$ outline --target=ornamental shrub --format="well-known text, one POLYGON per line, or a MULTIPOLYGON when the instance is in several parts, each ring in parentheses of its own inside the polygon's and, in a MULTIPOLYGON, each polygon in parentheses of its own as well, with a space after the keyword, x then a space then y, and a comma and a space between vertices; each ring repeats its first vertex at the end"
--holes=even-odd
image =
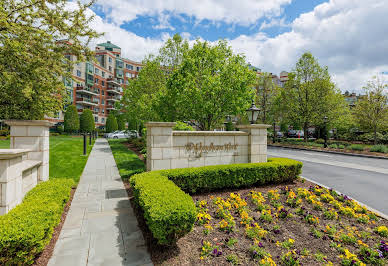
POLYGON ((364 146, 361 144, 353 144, 348 147, 352 150, 361 151, 365 150, 364 149, 364 146))
POLYGON ((95 124, 93 115, 91 110, 87 109, 85 109, 81 115, 80 118, 80 131, 85 133, 89 133, 95 130, 95 124))
POLYGON ((264 163, 254 163, 208 166, 202 167, 153 171, 135 175, 130 178, 130 182, 134 190, 134 195, 136 203, 140 206, 143 211, 146 222, 153 235, 158 241, 159 244, 173 244, 177 239, 190 231, 194 223, 196 215, 195 206, 191 197, 184 192, 192 193, 206 191, 213 191, 226 188, 236 188, 257 185, 271 184, 295 180, 301 172, 302 163, 294 160, 281 158, 273 158, 264 163))
POLYGON ((384 145, 375 145, 371 147, 370 150, 372 152, 387 153, 388 153, 388 147, 384 145))
POLYGON ((338 148, 337 144, 331 144, 327 147, 334 149, 337 149, 338 148))
POLYGON ((177 121, 175 127, 174 125, 173 130, 182 131, 194 131, 194 128, 191 126, 186 124, 186 123, 179 121, 177 121))
POLYGON ((116 120, 117 122, 117 130, 125 130, 125 121, 122 115, 119 115, 116 120))
POLYGON ((7 214, 0 217, 0 265, 29 265, 33 263, 36 256, 42 252, 45 247, 50 241, 55 227, 59 224, 64 207, 70 196, 71 189, 75 182, 70 179, 53 179, 48 181, 40 183, 27 194, 22 203, 17 206, 7 214))
POLYGON ((166 177, 161 175, 159 171, 154 171, 135 175, 130 180, 132 186, 134 190, 134 195, 136 202, 144 212, 144 217, 149 228, 152 233, 154 238, 157 239, 159 244, 164 245, 168 245, 173 243, 179 238, 192 230, 196 217, 196 209, 194 204, 192 198, 181 190, 171 181, 166 177))
POLYGON ((116 118, 113 114, 109 114, 106 121, 106 133, 110 133, 115 131, 118 130, 118 126, 116 118))
POLYGON ((80 128, 80 122, 76 107, 77 106, 71 105, 67 107, 64 117, 64 131, 70 133, 72 133, 78 131, 80 128))

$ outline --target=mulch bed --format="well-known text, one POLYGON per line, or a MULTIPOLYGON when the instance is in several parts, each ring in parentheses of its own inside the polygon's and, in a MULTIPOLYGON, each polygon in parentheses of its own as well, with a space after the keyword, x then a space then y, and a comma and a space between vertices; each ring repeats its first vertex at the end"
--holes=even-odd
MULTIPOLYGON (((231 200, 231 193, 240 194, 241 200, 247 203, 245 209, 252 220, 250 226, 256 223, 267 232, 265 237, 257 238, 256 246, 260 244, 263 250, 270 253, 273 260, 277 264, 282 265, 282 257, 288 252, 303 265, 323 265, 329 261, 336 265, 341 264, 340 254, 344 254, 344 247, 354 254, 358 254, 363 243, 376 250, 381 241, 388 242, 388 237, 383 237, 374 232, 375 227, 383 225, 388 226, 388 221, 381 218, 371 219, 365 224, 341 214, 329 203, 322 203, 322 210, 317 210, 303 197, 301 205, 293 207, 287 205, 286 201, 290 189, 297 194, 297 188, 304 188, 311 191, 312 195, 318 196, 318 202, 321 195, 314 194, 315 184, 302 179, 291 183, 230 190, 192 195, 193 199, 197 204, 203 201, 207 203, 204 208, 211 217, 209 224, 213 228, 208 235, 204 234, 205 229, 204 225, 197 221, 192 231, 177 241, 176 245, 169 247, 162 247, 157 244, 147 226, 141 212, 134 203, 131 188, 128 182, 124 183, 134 209, 154 265, 232 265, 226 260, 231 255, 237 256, 239 265, 250 265, 259 263, 259 259, 254 259, 250 247, 255 244, 254 240, 248 238, 238 210, 232 207, 230 212, 234 218, 235 224, 234 230, 230 232, 220 230, 219 222, 223 219, 217 217, 216 213, 219 207, 214 202, 218 196, 226 201, 231 200), (270 206, 273 218, 272 222, 263 221, 260 217, 257 207, 252 200, 250 191, 261 192, 265 199, 264 204, 270 206), (207 241, 216 249, 219 254, 201 254, 203 244, 207 241), (266 195, 269 190, 277 190, 280 198, 275 202, 270 202, 266 195), (337 213, 339 218, 333 220, 325 218, 324 213, 325 209, 332 209, 337 213), (288 214, 286 218, 277 217, 282 211, 276 210, 281 204, 288 214), (319 223, 314 225, 308 222, 306 216, 319 217, 319 223), (343 238, 348 234, 355 236, 356 243, 348 243, 343 238), (330 234, 326 229, 326 225, 336 225, 336 234, 330 234), (288 242, 290 238, 294 241, 290 248, 285 248, 283 243, 288 242), (236 239, 237 243, 232 246, 225 244, 231 239, 236 239), (303 214, 298 214, 297 210, 303 206, 303 214), (311 230, 316 230, 320 236, 314 236, 311 230), (335 246, 340 243, 341 247, 335 246)), ((354 201, 339 195, 334 197, 345 207, 354 206, 354 201)), ((332 193, 327 190, 318 187, 326 193, 332 193)), ((382 264, 388 264, 388 260, 384 259, 382 264)))
POLYGON ((40 255, 36 259, 34 264, 32 265, 41 266, 46 266, 48 263, 53 253, 55 246, 56 243, 58 239, 62 228, 66 218, 68 212, 70 208, 73 197, 76 190, 76 188, 72 188, 69 200, 66 204, 64 208, 64 210, 62 214, 60 223, 54 228, 54 231, 51 239, 49 244, 48 244, 40 255))
POLYGON ((333 151, 337 152, 353 154, 360 155, 370 155, 380 157, 384 157, 388 158, 388 154, 376 152, 371 152, 367 150, 361 151, 345 149, 324 148, 318 147, 314 147, 301 145, 291 144, 286 144, 286 145, 278 143, 271 143, 271 146, 285 147, 285 148, 289 147, 294 148, 302 147, 300 148, 308 149, 314 151, 333 151))
POLYGON ((135 153, 145 164, 146 160, 144 156, 140 151, 142 150, 140 149, 138 149, 134 144, 126 142, 122 143, 129 149, 135 153))

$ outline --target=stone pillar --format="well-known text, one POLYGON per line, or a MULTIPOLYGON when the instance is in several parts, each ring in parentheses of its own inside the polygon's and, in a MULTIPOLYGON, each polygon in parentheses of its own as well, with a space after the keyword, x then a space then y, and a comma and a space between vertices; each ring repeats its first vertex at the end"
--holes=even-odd
POLYGON ((252 124, 250 125, 239 125, 238 128, 243 131, 249 133, 248 142, 248 159, 249 163, 267 162, 267 128, 271 127, 270 125, 260 124, 252 124))
POLYGON ((10 148, 13 149, 27 149, 31 150, 27 155, 27 160, 34 160, 43 162, 39 168, 38 177, 40 181, 47 181, 49 178, 49 127, 53 125, 53 123, 45 120, 6 120, 8 121, 3 121, 11 127, 10 134, 10 141, 11 139, 10 148))
POLYGON ((173 127, 177 124, 175 122, 149 122, 145 124, 147 131, 147 171, 166 169, 171 169, 172 149, 173 134, 172 136, 173 127))
POLYGON ((20 167, 23 160, 28 152, 28 150, 18 149, 0 149, 0 215, 6 214, 10 210, 22 201, 23 197, 22 187, 22 173, 23 169, 20 167))

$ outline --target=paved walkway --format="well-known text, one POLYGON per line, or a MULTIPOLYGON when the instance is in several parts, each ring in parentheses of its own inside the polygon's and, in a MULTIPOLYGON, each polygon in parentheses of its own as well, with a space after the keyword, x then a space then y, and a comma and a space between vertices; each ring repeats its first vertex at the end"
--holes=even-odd
POLYGON ((48 265, 75 265, 152 265, 149 254, 146 248, 142 234, 138 227, 136 218, 128 198, 107 140, 103 139, 97 139, 89 157, 60 235, 55 247, 53 255, 48 265))

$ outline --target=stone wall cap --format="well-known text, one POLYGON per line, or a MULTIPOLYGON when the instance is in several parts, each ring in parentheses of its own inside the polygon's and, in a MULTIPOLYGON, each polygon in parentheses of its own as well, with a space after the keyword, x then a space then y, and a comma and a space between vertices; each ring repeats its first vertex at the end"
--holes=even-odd
POLYGON ((17 157, 29 152, 33 150, 30 149, 0 149, 0 159, 9 159, 17 157))
POLYGON ((8 124, 10 126, 43 126, 50 127, 54 125, 55 123, 45 120, 4 120, 4 123, 8 124))
POLYGON ((271 127, 271 125, 261 124, 251 124, 247 125, 238 125, 237 128, 242 129, 266 129, 271 127))
POLYGON ((147 128, 150 127, 173 127, 177 124, 174 122, 149 122, 145 123, 145 125, 147 128))
POLYGON ((173 136, 248 136, 248 134, 247 132, 237 131, 173 131, 173 136))

